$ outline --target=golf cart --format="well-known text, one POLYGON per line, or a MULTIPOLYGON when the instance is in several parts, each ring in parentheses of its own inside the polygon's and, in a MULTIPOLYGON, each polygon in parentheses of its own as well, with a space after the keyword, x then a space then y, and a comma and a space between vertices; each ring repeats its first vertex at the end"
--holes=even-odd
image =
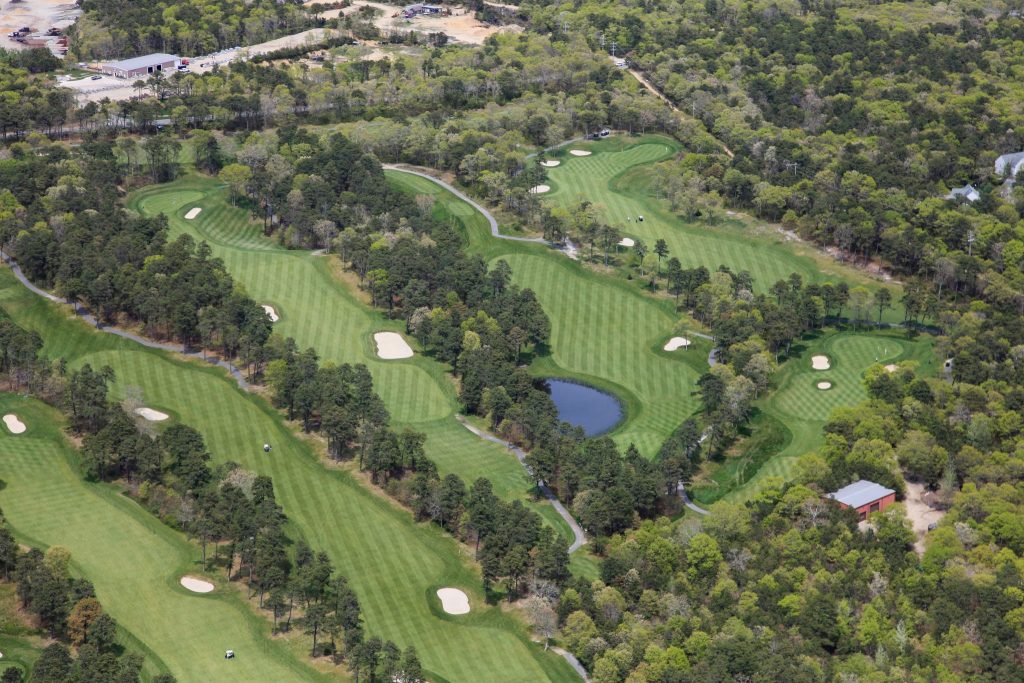
POLYGON ((232 650, 226 650, 225 653, 225 659, 231 659, 235 658, 235 652, 232 650))

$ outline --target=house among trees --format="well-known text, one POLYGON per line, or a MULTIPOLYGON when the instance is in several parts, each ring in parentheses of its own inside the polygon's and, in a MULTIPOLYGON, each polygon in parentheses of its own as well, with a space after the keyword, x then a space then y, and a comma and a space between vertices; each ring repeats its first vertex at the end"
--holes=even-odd
POLYGON ((828 495, 828 497, 834 499, 844 508, 852 508, 856 510, 861 520, 865 520, 869 513, 882 511, 895 502, 896 494, 894 490, 882 486, 876 483, 865 480, 860 480, 828 495))
POLYGON ((969 202, 974 202, 980 199, 980 193, 970 183, 962 187, 954 188, 945 196, 946 200, 958 201, 962 198, 969 202))
POLYGON ((1024 151, 1020 152, 1000 155, 995 162, 995 174, 1013 179, 1021 169, 1024 168, 1024 151))
POLYGON ((179 57, 164 53, 154 53, 147 55, 141 56, 116 62, 106 65, 105 71, 115 77, 127 79, 144 77, 165 71, 174 71, 179 63, 179 57))

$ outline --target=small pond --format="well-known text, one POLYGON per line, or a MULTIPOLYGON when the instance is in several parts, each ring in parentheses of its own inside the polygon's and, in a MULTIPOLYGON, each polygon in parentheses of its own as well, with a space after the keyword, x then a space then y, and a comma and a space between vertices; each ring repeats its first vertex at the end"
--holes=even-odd
POLYGON ((582 428, 588 437, 602 434, 614 428, 624 416, 624 411, 618 399, 610 394, 580 383, 556 379, 547 379, 545 382, 558 412, 559 419, 582 428))

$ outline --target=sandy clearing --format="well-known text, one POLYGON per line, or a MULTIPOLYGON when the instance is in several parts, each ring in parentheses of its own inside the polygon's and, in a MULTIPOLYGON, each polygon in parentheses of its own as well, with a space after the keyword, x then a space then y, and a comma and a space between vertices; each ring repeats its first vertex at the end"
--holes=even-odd
POLYGON ((890 373, 895 372, 899 369, 899 366, 895 364, 889 364, 885 366, 884 365, 884 369, 890 373))
POLYGON ((828 370, 830 367, 830 362, 828 357, 823 355, 814 355, 811 360, 812 368, 815 370, 828 370))
POLYGON ((168 414, 146 407, 141 407, 134 410, 135 414, 149 421, 163 421, 169 418, 168 414))
POLYGON ((671 338, 662 348, 666 351, 673 351, 678 349, 687 347, 691 344, 690 340, 684 337, 680 337, 676 336, 671 338))
POLYGON ((393 332, 378 332, 374 334, 374 340, 377 346, 377 352, 379 357, 383 359, 401 359, 408 358, 413 356, 413 351, 407 342, 400 334, 393 332))
POLYGON ((215 587, 213 584, 207 581, 193 577, 187 576, 183 576, 180 580, 180 584, 187 589, 193 592, 200 593, 208 593, 213 591, 215 587))
POLYGON ((590 156, 593 152, 583 150, 573 149, 569 153, 574 156, 581 157, 590 156))
POLYGON ((558 160, 547 160, 540 162, 540 165, 546 167, 550 168, 559 166, 561 162, 558 160))
POLYGON ((191 220, 197 217, 202 210, 202 207, 194 207, 187 212, 184 217, 186 219, 191 220))
POLYGON ((267 304, 263 304, 262 307, 271 321, 272 322, 278 322, 279 318, 274 307, 267 304))
POLYGON ((915 550, 922 555, 925 549, 924 539, 928 531, 928 526, 941 520, 946 512, 931 508, 923 499, 925 488, 923 484, 906 482, 906 497, 904 501, 907 516, 917 537, 917 541, 914 544, 915 550))
MULTIPOLYGON (((20 50, 27 49, 26 45, 16 42, 7 36, 13 32, 25 26, 44 32, 52 27, 65 28, 71 25, 82 13, 75 3, 64 0, 29 0, 25 2, 0 2, 0 47, 10 50, 20 50)), ((55 37, 50 44, 55 45, 55 37)))
POLYGON ((823 381, 822 382, 818 382, 816 386, 820 390, 827 390, 832 388, 832 382, 823 381))
POLYGON ((13 434, 20 434, 25 432, 27 428, 25 424, 13 413, 9 413, 3 416, 3 420, 9 431, 13 434))
POLYGON ((618 242, 618 246, 626 247, 631 248, 635 246, 635 242, 632 238, 624 237, 618 242))
POLYGON ((437 595, 441 601, 444 611, 449 614, 458 615, 470 613, 470 607, 468 597, 463 591, 455 588, 442 588, 437 590, 437 595))
POLYGON ((532 194, 541 194, 549 192, 551 188, 547 184, 542 184, 533 187, 528 191, 532 194))

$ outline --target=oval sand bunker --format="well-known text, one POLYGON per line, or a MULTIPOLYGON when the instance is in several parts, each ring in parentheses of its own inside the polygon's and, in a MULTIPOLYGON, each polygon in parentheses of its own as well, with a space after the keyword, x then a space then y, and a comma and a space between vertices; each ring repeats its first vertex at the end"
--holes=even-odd
POLYGON ((437 590, 437 596, 441 601, 444 611, 449 614, 457 615, 466 614, 470 612, 468 596, 461 590, 454 588, 442 588, 437 590))
POLYGON ((574 149, 570 150, 570 154, 574 156, 581 157, 590 156, 593 152, 582 150, 574 149))
POLYGON ((213 591, 215 587, 211 582, 188 576, 183 576, 180 580, 180 584, 187 589, 193 592, 200 593, 208 593, 213 591))
POLYGON ((540 165, 548 168, 555 167, 559 166, 561 162, 558 160, 547 160, 540 162, 540 165))
POLYGON ((551 188, 547 184, 542 184, 534 187, 528 191, 532 194, 541 194, 549 192, 551 188))
POLYGON ((626 247, 630 248, 635 246, 635 242, 632 238, 624 237, 618 242, 618 246, 626 247))
POLYGON ((196 207, 189 210, 185 215, 185 219, 191 220, 197 217, 202 210, 200 207, 196 207))
POLYGON ((154 421, 154 422, 167 420, 170 416, 165 413, 146 407, 134 409, 135 414, 149 421, 154 421))
POLYGON ((686 337, 672 337, 663 347, 665 351, 673 351, 682 348, 688 347, 691 343, 686 337))
POLYGON ((262 305, 262 307, 271 321, 272 322, 278 322, 279 318, 274 307, 266 304, 262 305))
POLYGON ((25 432, 27 428, 26 426, 15 414, 10 413, 3 416, 3 420, 8 430, 13 434, 20 434, 25 432))
POLYGON ((374 340, 377 346, 377 352, 379 357, 383 359, 401 359, 413 357, 413 351, 406 341, 400 334, 393 332, 379 332, 374 334, 374 340))
POLYGON ((821 355, 814 355, 811 360, 812 368, 815 370, 828 370, 830 367, 830 362, 827 356, 821 355))
POLYGON ((891 373, 895 372, 899 370, 899 366, 895 364, 889 364, 884 366, 884 368, 887 372, 891 373))
POLYGON ((824 381, 816 383, 819 390, 827 390, 832 388, 831 382, 824 381))

